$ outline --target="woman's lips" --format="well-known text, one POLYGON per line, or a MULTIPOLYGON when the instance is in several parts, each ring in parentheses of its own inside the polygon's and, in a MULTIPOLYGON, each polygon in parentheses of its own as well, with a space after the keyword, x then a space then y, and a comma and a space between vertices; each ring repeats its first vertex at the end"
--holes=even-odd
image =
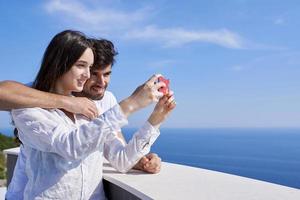
POLYGON ((83 86, 86 80, 77 80, 79 86, 83 86))

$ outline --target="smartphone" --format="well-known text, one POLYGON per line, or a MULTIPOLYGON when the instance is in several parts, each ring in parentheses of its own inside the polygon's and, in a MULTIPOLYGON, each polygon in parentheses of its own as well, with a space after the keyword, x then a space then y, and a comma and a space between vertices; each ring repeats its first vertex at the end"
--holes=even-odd
POLYGON ((159 77, 158 78, 158 82, 164 82, 166 86, 167 87, 162 87, 158 89, 158 91, 163 93, 164 95, 168 93, 169 91, 169 83, 170 83, 169 79, 165 79, 165 78, 161 76, 159 77))

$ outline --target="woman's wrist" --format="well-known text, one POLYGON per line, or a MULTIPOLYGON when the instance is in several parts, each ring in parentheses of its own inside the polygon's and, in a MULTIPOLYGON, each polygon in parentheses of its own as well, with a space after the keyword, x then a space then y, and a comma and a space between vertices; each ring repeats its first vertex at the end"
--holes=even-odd
POLYGON ((129 97, 125 99, 120 102, 119 104, 125 116, 127 117, 133 113, 138 110, 138 106, 136 102, 130 97, 129 97))
POLYGON ((148 119, 148 122, 155 128, 159 129, 159 128, 161 124, 161 120, 159 120, 156 116, 152 114, 148 119))

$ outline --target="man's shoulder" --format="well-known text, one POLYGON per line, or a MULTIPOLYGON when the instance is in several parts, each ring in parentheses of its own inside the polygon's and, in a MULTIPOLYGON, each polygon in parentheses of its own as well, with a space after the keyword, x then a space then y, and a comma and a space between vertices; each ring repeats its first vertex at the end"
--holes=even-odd
POLYGON ((109 91, 105 91, 103 98, 100 100, 96 100, 95 102, 99 111, 104 112, 109 109, 113 107, 113 106, 117 104, 117 102, 116 98, 113 94, 113 93, 109 91))
POLYGON ((109 91, 105 91, 104 97, 111 98, 115 98, 115 97, 113 93, 109 91))
POLYGON ((107 103, 112 102, 116 102, 116 98, 113 93, 109 91, 105 91, 103 98, 101 100, 97 100, 100 102, 107 103))

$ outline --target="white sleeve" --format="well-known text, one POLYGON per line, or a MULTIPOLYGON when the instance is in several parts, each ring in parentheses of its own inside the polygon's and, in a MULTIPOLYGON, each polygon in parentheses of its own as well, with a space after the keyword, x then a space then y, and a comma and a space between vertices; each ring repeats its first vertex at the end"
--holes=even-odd
POLYGON ((120 172, 125 173, 131 169, 142 157, 150 152, 150 148, 160 134, 159 130, 155 128, 147 121, 133 136, 133 137, 126 146, 116 135, 112 137, 105 141, 104 148, 104 156, 111 164, 115 168, 120 172))
POLYGON ((7 191, 5 198, 6 199, 22 200, 23 198, 24 189, 28 181, 28 177, 27 177, 25 169, 26 163, 26 155, 24 154, 23 145, 21 145, 20 148, 20 150, 16 164, 13 172, 13 176, 9 185, 7 191))
POLYGON ((53 119, 44 112, 52 114, 51 113, 39 108, 29 108, 12 110, 12 116, 15 124, 19 131, 19 136, 24 145, 28 145, 32 148, 42 151, 56 153, 68 160, 76 160, 81 159, 100 148, 107 136, 114 134, 114 130, 119 130, 121 125, 122 126, 128 123, 118 104, 112 108, 97 118, 87 123, 83 124, 78 127, 75 126, 71 128, 53 119))

